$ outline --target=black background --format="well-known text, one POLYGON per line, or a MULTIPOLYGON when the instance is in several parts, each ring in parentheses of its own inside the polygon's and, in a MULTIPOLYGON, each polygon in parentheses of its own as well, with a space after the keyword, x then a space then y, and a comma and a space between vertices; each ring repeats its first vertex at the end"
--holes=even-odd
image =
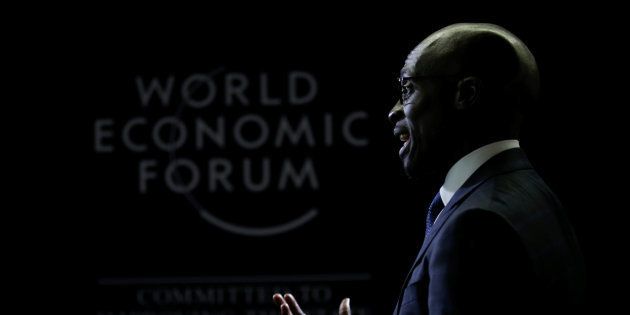
MULTIPOLYGON (((536 169, 564 202, 581 244, 588 266, 588 310, 612 310, 622 293, 611 288, 621 274, 621 263, 610 256, 626 248, 619 245, 622 210, 615 207, 618 195, 614 178, 624 171, 622 103, 615 77, 619 53, 623 53, 612 15, 587 6, 550 12, 548 7, 534 4, 511 8, 465 10, 455 13, 449 8, 431 8, 420 4, 382 7, 315 10, 307 5, 289 13, 207 9, 196 13, 139 11, 119 17, 116 13, 81 17, 60 31, 72 44, 50 60, 59 75, 70 79, 63 90, 63 105, 54 111, 65 121, 57 127, 65 141, 60 153, 42 142, 40 155, 51 154, 65 165, 49 178, 54 195, 65 207, 64 223, 72 228, 59 233, 64 253, 73 257, 63 266, 85 275, 73 291, 89 292, 80 301, 67 297, 68 308, 86 302, 94 312, 113 302, 116 295, 98 285, 101 279, 194 276, 237 276, 360 273, 372 275, 366 285, 339 286, 339 296, 360 291, 364 296, 352 296, 353 302, 370 305, 376 314, 390 312, 408 267, 422 241, 424 209, 434 191, 404 178, 397 156, 398 145, 385 118, 396 97, 393 81, 409 51, 420 41, 435 30, 455 22, 487 22, 500 24, 524 40, 536 58, 540 69, 543 92, 542 101, 529 118, 524 129, 521 143, 536 169), (179 77, 220 68, 254 74, 264 71, 281 75, 287 70, 305 70, 316 75, 321 90, 310 110, 343 113, 353 110, 366 110, 371 117, 361 131, 369 135, 370 146, 358 150, 341 146, 316 152, 322 189, 316 198, 322 209, 318 218, 297 231, 265 238, 253 238, 229 234, 206 223, 182 197, 172 194, 139 196, 135 182, 138 156, 125 152, 101 156, 93 151, 93 120, 103 117, 129 118, 140 111, 133 80, 136 75, 153 76, 175 75, 179 77)), ((274 204, 285 204, 274 194, 266 202, 226 200, 221 206, 236 204, 245 213, 254 209, 274 218, 274 204)), ((41 250, 45 257, 53 257, 54 245, 41 250)))

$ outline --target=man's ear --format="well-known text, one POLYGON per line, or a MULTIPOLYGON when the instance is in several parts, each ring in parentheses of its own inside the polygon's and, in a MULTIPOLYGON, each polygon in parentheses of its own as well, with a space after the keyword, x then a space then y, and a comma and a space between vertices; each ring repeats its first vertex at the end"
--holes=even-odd
POLYGON ((458 83, 455 98, 455 108, 459 110, 465 109, 469 109, 475 106, 478 102, 480 98, 480 94, 482 89, 482 83, 480 79, 471 76, 460 80, 458 83))

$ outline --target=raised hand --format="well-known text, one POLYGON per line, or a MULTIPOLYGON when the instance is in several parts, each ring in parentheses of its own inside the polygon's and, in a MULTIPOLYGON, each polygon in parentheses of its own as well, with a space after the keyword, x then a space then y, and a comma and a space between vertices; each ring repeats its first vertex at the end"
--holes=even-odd
MULTIPOLYGON (((283 296, 277 292, 273 297, 274 301, 280 308, 281 315, 306 315, 301 309, 295 298, 290 294, 286 294, 283 296)), ((344 298, 341 303, 339 309, 339 315, 351 315, 350 302, 350 298, 344 298)))

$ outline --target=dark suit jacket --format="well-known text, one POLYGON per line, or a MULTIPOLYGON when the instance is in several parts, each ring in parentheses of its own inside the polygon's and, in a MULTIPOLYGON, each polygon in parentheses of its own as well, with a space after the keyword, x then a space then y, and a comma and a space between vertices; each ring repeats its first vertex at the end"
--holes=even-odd
POLYGON ((571 227, 556 197, 533 169, 521 149, 511 149, 496 155, 479 168, 455 194, 447 206, 442 211, 420 251, 403 286, 394 314, 573 314, 581 304, 584 287, 584 267, 581 254, 571 227))

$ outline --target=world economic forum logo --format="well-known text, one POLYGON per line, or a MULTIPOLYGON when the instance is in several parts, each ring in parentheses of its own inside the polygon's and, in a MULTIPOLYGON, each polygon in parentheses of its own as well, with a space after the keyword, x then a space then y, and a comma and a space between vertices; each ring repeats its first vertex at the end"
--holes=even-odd
MULTIPOLYGON (((290 204, 292 217, 283 216, 280 222, 253 223, 244 215, 234 215, 239 209, 229 206, 242 201, 218 202, 233 196, 257 198, 273 192, 276 196, 290 192, 315 193, 322 189, 317 165, 319 153, 334 146, 366 147, 369 142, 365 135, 357 131, 356 125, 365 123, 368 118, 367 112, 361 110, 341 111, 322 110, 317 108, 320 83, 311 72, 293 70, 277 73, 266 72, 250 73, 220 69, 208 73, 195 73, 183 75, 134 75, 129 84, 137 98, 125 102, 136 106, 124 114, 124 118, 101 117, 94 121, 94 149, 97 154, 112 155, 122 152, 138 155, 135 188, 138 194, 146 195, 167 193, 181 195, 199 214, 201 218, 215 227, 231 233, 248 236, 270 236, 297 229, 317 217, 321 209, 304 198, 290 204)), ((273 211, 279 202, 269 202, 258 205, 266 211, 273 211)))

